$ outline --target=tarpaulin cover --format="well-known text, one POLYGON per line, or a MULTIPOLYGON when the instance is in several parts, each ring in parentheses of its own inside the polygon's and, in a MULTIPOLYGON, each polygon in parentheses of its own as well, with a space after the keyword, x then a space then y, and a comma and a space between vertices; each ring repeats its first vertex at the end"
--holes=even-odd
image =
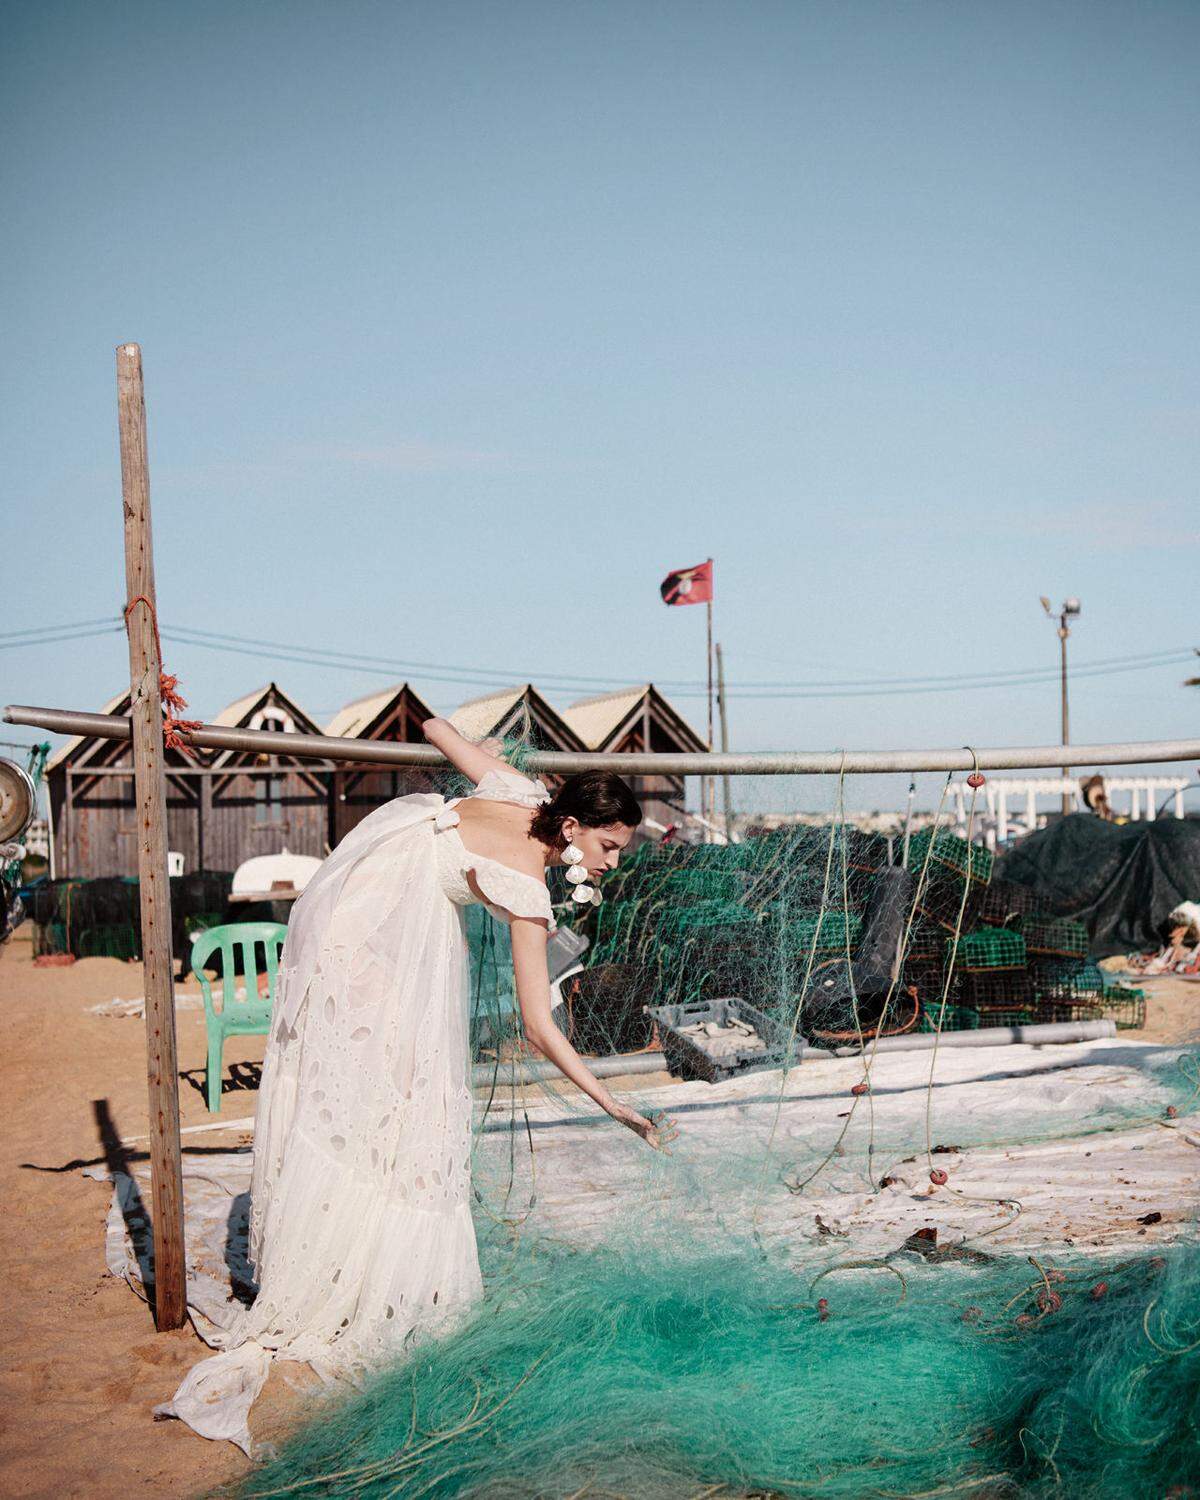
POLYGON ((1153 822, 1109 823, 1091 814, 1074 814, 1022 839, 996 863, 995 877, 1032 887, 1047 906, 1086 924, 1094 958, 1160 947, 1168 915, 1181 901, 1200 899, 1200 820, 1170 818, 1153 822))

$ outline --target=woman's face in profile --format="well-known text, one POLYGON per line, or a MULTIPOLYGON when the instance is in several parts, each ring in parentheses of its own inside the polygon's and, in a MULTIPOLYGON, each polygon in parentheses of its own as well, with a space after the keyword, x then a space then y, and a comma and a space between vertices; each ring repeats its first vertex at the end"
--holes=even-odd
POLYGON ((634 829, 623 824, 614 824, 596 828, 587 827, 574 819, 566 819, 563 825, 564 837, 584 852, 583 867, 595 878, 616 867, 621 853, 631 840, 634 829))

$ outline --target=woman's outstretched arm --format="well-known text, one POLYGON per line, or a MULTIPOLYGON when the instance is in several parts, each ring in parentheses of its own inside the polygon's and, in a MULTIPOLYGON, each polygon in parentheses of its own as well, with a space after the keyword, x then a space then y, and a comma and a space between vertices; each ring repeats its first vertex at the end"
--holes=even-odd
POLYGON ((467 739, 448 721, 436 716, 424 722, 422 728, 425 738, 436 748, 461 772, 477 784, 488 771, 512 770, 490 747, 499 745, 500 741, 486 741, 480 745, 467 739))
POLYGON ((617 1121, 627 1126, 656 1148, 662 1148, 676 1133, 668 1121, 652 1122, 620 1102, 588 1068, 576 1050, 558 1028, 551 1013, 550 990, 546 958, 547 928, 543 922, 532 919, 514 919, 511 925, 511 942, 517 995, 525 1038, 571 1081, 617 1121))

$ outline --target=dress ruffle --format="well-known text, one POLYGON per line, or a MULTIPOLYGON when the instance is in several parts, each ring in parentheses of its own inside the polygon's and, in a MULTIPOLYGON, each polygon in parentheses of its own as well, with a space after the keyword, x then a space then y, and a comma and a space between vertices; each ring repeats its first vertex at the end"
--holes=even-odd
POLYGON ((481 779, 472 795, 483 800, 500 800, 531 808, 535 808, 550 800, 550 794, 542 781, 528 778, 513 770, 487 771, 481 779))
POLYGON ((545 920, 551 932, 556 930, 549 893, 544 883, 529 875, 496 861, 471 855, 468 850, 467 858, 472 861, 472 871, 476 884, 486 899, 489 912, 507 923, 512 917, 545 920))

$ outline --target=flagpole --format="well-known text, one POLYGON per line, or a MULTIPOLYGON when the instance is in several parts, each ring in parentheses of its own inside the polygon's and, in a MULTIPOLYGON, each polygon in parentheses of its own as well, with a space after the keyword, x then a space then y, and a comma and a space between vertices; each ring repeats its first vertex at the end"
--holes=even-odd
MULTIPOLYGON (((709 571, 709 595, 706 606, 707 640, 706 647, 707 669, 707 735, 708 747, 711 752, 714 747, 713 666, 713 596, 715 589, 713 574, 713 558, 707 559, 709 571)), ((715 809, 715 783, 712 777, 706 777, 702 784, 702 812, 710 824, 713 820, 715 809)), ((705 842, 711 841, 711 831, 706 829, 705 842)))

